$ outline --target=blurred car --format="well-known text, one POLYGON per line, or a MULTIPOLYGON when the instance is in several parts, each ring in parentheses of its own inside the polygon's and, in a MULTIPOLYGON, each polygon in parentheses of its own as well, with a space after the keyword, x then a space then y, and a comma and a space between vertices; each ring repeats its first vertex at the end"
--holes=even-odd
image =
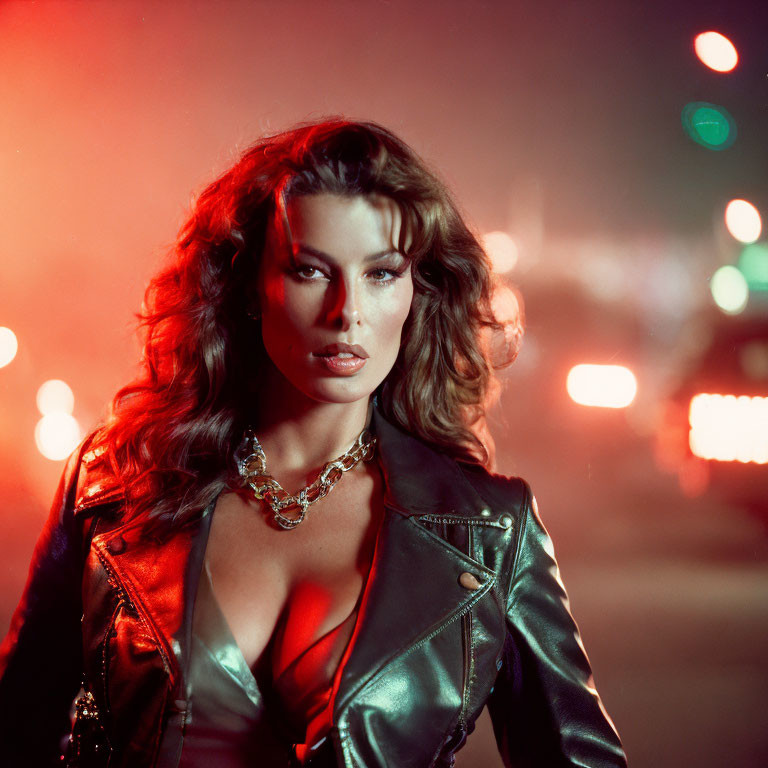
POLYGON ((690 363, 663 407, 656 437, 656 459, 661 466, 677 475, 682 490, 693 497, 711 489, 729 502, 753 509, 768 521, 768 314, 755 315, 721 316, 712 321, 700 352, 690 363))
POLYGON ((564 511, 574 506, 573 497, 601 487, 603 494, 632 483, 639 461, 648 456, 648 433, 641 434, 631 407, 593 407, 575 400, 569 388, 569 376, 577 366, 622 366, 635 374, 639 385, 645 378, 643 346, 647 343, 648 333, 638 312, 626 302, 600 300, 575 281, 548 279, 523 283, 520 290, 525 299, 526 328, 519 360, 501 373, 503 384, 498 408, 494 414, 500 469, 508 473, 518 473, 547 487, 549 494, 560 494, 558 502, 564 511))

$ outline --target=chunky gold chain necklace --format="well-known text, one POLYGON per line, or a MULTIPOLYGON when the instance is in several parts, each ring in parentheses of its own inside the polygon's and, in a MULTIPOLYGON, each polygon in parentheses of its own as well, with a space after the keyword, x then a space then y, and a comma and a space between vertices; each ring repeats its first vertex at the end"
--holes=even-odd
POLYGON ((309 506, 327 495, 341 478, 343 474, 356 466, 361 460, 368 461, 372 458, 376 439, 367 429, 363 430, 350 448, 342 455, 334 460, 327 462, 313 483, 299 491, 297 495, 291 495, 267 472, 266 457, 263 449, 255 435, 253 429, 248 428, 235 455, 240 474, 254 493, 256 499, 265 501, 273 510, 275 522, 285 529, 295 528, 303 521, 309 506), (297 515, 290 517, 282 513, 289 511, 299 510, 297 515))

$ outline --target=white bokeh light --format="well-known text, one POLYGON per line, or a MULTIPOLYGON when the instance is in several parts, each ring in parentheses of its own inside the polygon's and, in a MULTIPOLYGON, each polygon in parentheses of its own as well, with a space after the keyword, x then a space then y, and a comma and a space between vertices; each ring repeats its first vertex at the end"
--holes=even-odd
POLYGON ((499 231, 494 231, 484 235, 482 239, 482 245, 491 262, 493 272, 499 274, 511 271, 516 266, 518 259, 518 248, 514 240, 507 233, 499 231))
POLYGON ((732 42, 726 36, 714 31, 708 31, 698 34, 694 41, 694 48, 697 56, 705 65, 718 72, 728 72, 734 69, 738 62, 738 52, 732 42))
POLYGON ((66 382, 58 379, 52 379, 43 383, 38 390, 36 400, 38 408, 41 414, 48 415, 57 412, 62 412, 68 414, 73 413, 74 403, 74 395, 72 390, 66 382))
POLYGON ((4 327, 0 327, 0 368, 9 364, 16 356, 18 349, 18 341, 16 336, 10 328, 4 327))
POLYGON ((720 309, 728 314, 739 314, 745 309, 749 296, 749 289, 745 277, 737 267, 730 265, 725 265, 716 270, 710 281, 710 288, 712 296, 716 304, 720 309))
POLYGON ((78 422, 69 414, 62 412, 56 412, 43 416, 37 423, 35 429, 35 441, 38 449, 43 456, 54 461, 62 460, 68 457, 77 446, 81 438, 81 431, 78 422))
POLYGON ((762 228, 761 218, 758 210, 754 205, 743 199, 734 199, 729 202, 725 210, 725 223, 730 234, 737 240, 746 244, 754 243, 760 236, 762 228))

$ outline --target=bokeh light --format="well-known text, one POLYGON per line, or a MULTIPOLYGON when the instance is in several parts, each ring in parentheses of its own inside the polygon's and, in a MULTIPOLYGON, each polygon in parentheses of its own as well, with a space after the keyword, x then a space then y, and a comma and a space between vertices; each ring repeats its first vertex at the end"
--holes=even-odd
POLYGON ((9 364, 16 356, 18 349, 18 341, 16 336, 10 328, 4 327, 0 327, 0 368, 9 364))
POLYGON ((499 231, 494 231, 483 235, 483 247, 491 261, 493 272, 500 274, 510 271, 516 266, 518 258, 518 249, 516 243, 507 233, 499 231))
POLYGON ((694 455, 710 460, 764 463, 768 463, 768 398, 701 393, 691 399, 689 411, 689 444, 694 455))
POLYGON ((613 408, 625 408, 631 404, 637 392, 637 382, 633 372, 624 366, 614 365, 579 364, 573 367, 568 373, 566 385, 569 396, 577 403, 587 406, 613 408))
POLYGON ((708 31, 698 34, 694 41, 694 49, 697 56, 707 67, 719 72, 728 72, 733 70, 738 62, 738 53, 733 43, 726 36, 714 31, 708 31))
POLYGON ((727 111, 721 106, 704 102, 693 102, 685 105, 682 112, 682 124, 689 137, 699 144, 713 150, 722 150, 731 146, 737 137, 736 123, 727 111))
POLYGON ((728 314, 738 314, 743 311, 747 304, 749 296, 749 290, 746 279, 737 267, 729 265, 725 265, 716 270, 710 281, 710 288, 712 296, 716 304, 720 309, 728 314))
POLYGON ((517 290, 498 279, 493 287, 491 298, 491 307, 494 317, 501 327, 501 332, 488 332, 491 354, 494 360, 512 360, 520 348, 523 330, 523 301, 517 290))
POLYGON ((52 379, 43 383, 38 390, 36 400, 38 408, 42 415, 47 415, 56 412, 72 413, 74 406, 74 395, 72 390, 66 382, 56 379, 52 379))
POLYGON ((725 223, 728 230, 733 237, 741 242, 748 244, 755 242, 760 236, 762 228, 761 217, 756 207, 744 199, 733 199, 727 205, 725 211, 725 223))
POLYGON ((753 243, 745 247, 740 254, 738 264, 739 271, 742 273, 746 280, 750 290, 768 290, 768 244, 764 243, 753 243))
POLYGON ((520 324, 522 315, 522 299, 516 289, 500 281, 493 286, 491 297, 491 306, 493 314, 497 321, 504 325, 515 324, 520 324))
POLYGON ((79 424, 70 414, 59 411, 45 415, 38 422, 35 428, 35 441, 38 449, 43 456, 51 460, 62 460, 68 457, 77 446, 81 438, 81 432, 79 424))

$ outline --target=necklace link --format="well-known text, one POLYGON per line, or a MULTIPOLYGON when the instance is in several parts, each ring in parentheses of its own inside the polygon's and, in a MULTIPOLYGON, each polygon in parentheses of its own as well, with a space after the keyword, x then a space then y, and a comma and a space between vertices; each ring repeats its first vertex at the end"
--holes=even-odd
POLYGON ((376 439, 367 429, 363 430, 349 449, 339 457, 326 463, 314 481, 294 495, 289 494, 267 471, 266 455, 253 430, 250 426, 245 432, 243 439, 235 453, 235 457, 240 475, 253 492, 256 499, 265 501, 273 511, 275 522, 285 529, 293 529, 304 520, 309 506, 326 496, 340 480, 344 473, 352 469, 361 461, 369 461, 373 456, 376 439), (294 517, 282 514, 286 510, 294 510, 298 513, 294 517))

